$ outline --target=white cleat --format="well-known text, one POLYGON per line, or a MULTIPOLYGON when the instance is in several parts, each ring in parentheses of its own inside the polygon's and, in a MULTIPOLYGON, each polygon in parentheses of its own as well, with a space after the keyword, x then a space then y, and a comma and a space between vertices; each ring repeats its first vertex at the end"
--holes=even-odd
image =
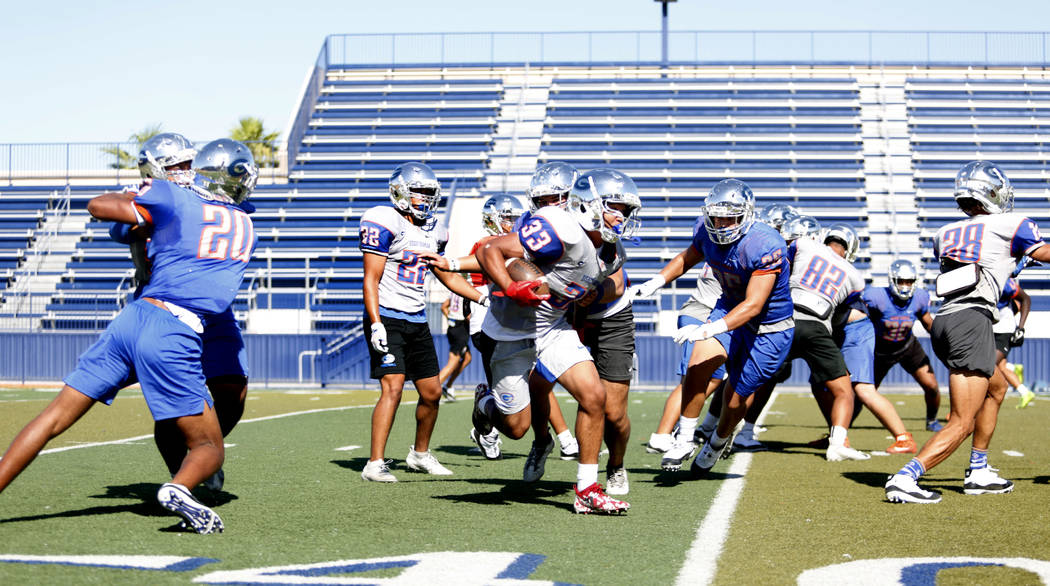
POLYGON ((545 464, 548 457, 553 448, 554 442, 553 438, 547 438, 550 440, 540 447, 535 440, 533 441, 523 469, 523 481, 529 483, 535 482, 541 479, 545 472, 545 464))
POLYGON ((870 459, 871 455, 844 445, 831 445, 827 448, 826 455, 827 462, 835 462, 849 460, 865 460, 870 459))
POLYGON ((624 467, 621 467, 607 471, 607 483, 605 489, 606 494, 613 495, 625 495, 629 494, 629 483, 627 473, 624 467))
POLYGON ((674 443, 674 440, 672 434, 662 434, 652 433, 647 444, 646 449, 647 453, 658 453, 663 454, 670 450, 674 443))
POLYGON ((964 493, 968 495, 993 494, 999 494, 1008 493, 1012 491, 1014 487, 1012 481, 1002 478, 997 474, 998 470, 994 468, 985 466, 984 468, 970 469, 966 471, 964 483, 964 493))
POLYGON ((182 485, 171 483, 165 483, 158 491, 157 500, 164 508, 177 514, 183 518, 186 526, 191 528, 199 534, 221 533, 224 529, 223 523, 218 515, 212 510, 195 499, 191 493, 182 485))
POLYGON ((574 437, 561 444, 560 442, 560 459, 565 460, 574 460, 579 458, 579 446, 577 441, 574 437))
POLYGON ((692 457, 698 447, 697 444, 691 441, 681 441, 676 443, 663 456, 661 460, 661 468, 666 471, 676 471, 680 470, 682 463, 692 457))
POLYGON ((918 486, 916 481, 909 476, 901 474, 895 474, 890 476, 885 486, 885 492, 886 498, 889 502, 900 503, 932 504, 940 502, 942 496, 938 493, 933 491, 928 491, 918 486))
POLYGON ((362 478, 367 481, 387 483, 397 482, 396 478, 389 470, 389 460, 380 459, 380 460, 371 461, 367 462, 361 474, 362 478))
POLYGON ((414 450, 414 446, 410 446, 410 450, 406 459, 406 464, 409 469, 413 471, 422 472, 433 475, 452 475, 453 472, 441 465, 429 450, 424 452, 418 452, 414 450))
POLYGON ((502 458, 501 445, 502 441, 498 430, 494 428, 488 435, 481 435, 476 428, 471 428, 469 434, 471 439, 478 447, 482 455, 489 460, 498 460, 502 458))

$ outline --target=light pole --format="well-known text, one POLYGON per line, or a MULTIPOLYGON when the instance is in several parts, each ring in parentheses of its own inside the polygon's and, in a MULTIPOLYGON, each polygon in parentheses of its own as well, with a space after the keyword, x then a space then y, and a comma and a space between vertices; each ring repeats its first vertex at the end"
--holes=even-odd
POLYGON ((668 4, 678 0, 654 0, 662 5, 662 46, 661 61, 662 67, 666 69, 669 65, 668 58, 668 4))

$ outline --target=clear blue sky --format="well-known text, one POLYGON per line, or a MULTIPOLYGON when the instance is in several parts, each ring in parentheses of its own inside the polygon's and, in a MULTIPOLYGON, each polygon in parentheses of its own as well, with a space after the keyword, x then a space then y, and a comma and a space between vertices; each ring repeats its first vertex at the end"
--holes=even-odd
MULTIPOLYGON (((124 140, 133 132, 155 123, 199 141, 225 135, 241 115, 260 116, 269 128, 283 131, 307 71, 327 34, 416 32, 511 31, 659 30, 659 6, 652 0, 387 0, 369 3, 362 0, 284 2, 268 0, 240 2, 184 0, 177 2, 58 2, 24 1, 5 4, 0 17, 0 142, 86 142, 124 140)), ((680 0, 670 6, 672 30, 978 30, 1001 31, 1035 30, 1050 23, 1050 1, 997 3, 962 0, 795 0, 718 1, 680 0)))

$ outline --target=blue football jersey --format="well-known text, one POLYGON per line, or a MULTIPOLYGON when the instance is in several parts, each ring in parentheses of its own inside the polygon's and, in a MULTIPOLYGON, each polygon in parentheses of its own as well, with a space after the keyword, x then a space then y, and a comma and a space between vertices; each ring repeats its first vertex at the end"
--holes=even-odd
POLYGON ((892 353, 903 348, 912 336, 914 322, 930 311, 930 293, 922 288, 916 288, 913 295, 906 304, 901 305, 888 287, 867 286, 863 294, 863 299, 876 330, 876 345, 879 353, 892 353))
POLYGON ((695 229, 692 246, 702 254, 721 286, 723 293, 719 303, 729 310, 746 299, 746 290, 752 274, 777 273, 775 285, 761 312, 749 322, 752 327, 779 322, 791 318, 794 311, 789 287, 790 270, 786 257, 786 243, 779 233, 769 226, 757 222, 739 239, 730 245, 718 245, 711 240, 706 229, 695 229))
POLYGON ((139 211, 154 226, 147 253, 152 263, 152 278, 141 295, 173 303, 201 315, 217 314, 227 309, 235 298, 257 241, 252 222, 247 213, 235 204, 205 198, 193 191, 170 182, 155 180, 135 197, 134 202, 139 211))

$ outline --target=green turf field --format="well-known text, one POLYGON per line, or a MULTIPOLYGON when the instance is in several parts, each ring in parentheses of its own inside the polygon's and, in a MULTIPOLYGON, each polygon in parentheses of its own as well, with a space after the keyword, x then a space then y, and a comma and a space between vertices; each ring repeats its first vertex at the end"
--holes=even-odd
MULTIPOLYGON (((968 446, 932 472, 925 483, 945 493, 940 505, 891 505, 883 500, 882 484, 909 456, 876 456, 865 462, 830 463, 806 444, 824 429, 811 397, 779 393, 764 419, 768 430, 760 436, 774 451, 734 457, 717 465, 709 479, 691 482, 660 471, 658 457, 645 453, 643 443, 657 423, 664 394, 634 393, 630 408, 634 431, 627 462, 631 485, 629 514, 614 518, 578 516, 570 512, 576 463, 550 459, 544 479, 534 486, 519 481, 529 441, 504 441, 505 460, 485 462, 467 439, 471 408, 468 400, 443 405, 433 445, 434 454, 456 474, 442 479, 408 472, 402 464, 413 434, 412 406, 401 408, 389 446, 399 484, 368 484, 358 475, 366 459, 373 391, 252 391, 243 423, 227 438, 226 487, 223 492, 196 491, 221 514, 228 530, 222 535, 200 536, 175 530, 177 518, 163 511, 152 499, 166 472, 149 436, 152 424, 140 394, 125 391, 110 408, 98 407, 48 448, 73 448, 44 454, 0 496, 0 562, 0 583, 381 583, 388 581, 434 584, 511 583, 518 580, 590 584, 746 583, 789 584, 814 576, 818 583, 849 583, 848 579, 886 577, 914 584, 1006 584, 1038 584, 1039 560, 1049 560, 1050 454, 1044 440, 1050 402, 1040 400, 1024 411, 1013 410, 1014 397, 1008 399, 989 459, 1018 485, 1009 495, 967 496, 960 493, 968 446), (960 558, 1029 558, 1002 566, 967 565, 960 558), (865 568, 847 566, 832 576, 802 572, 849 562, 875 564, 865 568), (895 558, 937 558, 922 563, 895 558)), ((0 389, 0 441, 5 447, 21 427, 47 403, 54 391, 0 389)), ((892 443, 867 413, 850 434, 853 447, 878 451, 892 443)), ((910 428, 921 428, 922 398, 917 395, 892 396, 910 428)), ((930 434, 916 431, 920 443, 930 434)))

